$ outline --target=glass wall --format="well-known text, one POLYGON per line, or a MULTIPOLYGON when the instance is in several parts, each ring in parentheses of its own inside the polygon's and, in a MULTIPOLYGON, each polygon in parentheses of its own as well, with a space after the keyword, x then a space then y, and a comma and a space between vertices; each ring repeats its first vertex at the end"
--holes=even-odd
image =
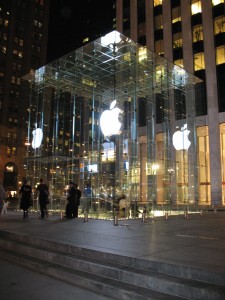
POLYGON ((195 107, 194 87, 199 80, 190 74, 117 32, 113 31, 105 36, 70 53, 24 77, 24 87, 26 87, 26 98, 29 103, 28 112, 27 163, 27 176, 34 188, 41 177, 49 184, 52 197, 51 208, 56 211, 65 209, 68 184, 70 180, 77 182, 82 192, 82 199, 79 214, 83 214, 83 202, 87 200, 90 206, 88 210, 91 216, 101 218, 112 218, 116 212, 122 217, 135 217, 141 217, 143 212, 154 214, 159 210, 168 211, 196 208, 198 203, 198 170, 196 166, 195 107), (123 196, 127 199, 124 202, 117 200, 123 196), (87 196, 87 190, 92 192, 87 196))

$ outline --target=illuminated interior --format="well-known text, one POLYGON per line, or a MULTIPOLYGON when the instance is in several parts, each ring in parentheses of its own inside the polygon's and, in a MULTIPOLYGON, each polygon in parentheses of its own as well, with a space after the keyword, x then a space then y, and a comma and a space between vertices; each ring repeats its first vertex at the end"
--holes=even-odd
MULTIPOLYGON (((32 186, 36 186, 41 176, 48 183, 52 197, 51 210, 65 210, 67 188, 70 180, 77 183, 83 193, 86 183, 92 187, 90 216, 100 218, 112 218, 117 210, 117 198, 124 193, 129 202, 127 217, 140 217, 142 212, 153 213, 159 210, 170 210, 195 209, 198 203, 198 167, 192 162, 197 160, 196 148, 195 99, 194 87, 200 80, 179 67, 139 45, 120 33, 114 31, 106 36, 88 44, 68 54, 24 77, 23 83, 27 90, 26 96, 30 102, 28 112, 27 156, 26 160, 27 176, 32 186), (182 131, 187 127, 190 146, 187 150, 181 146, 177 151, 172 142, 173 136, 177 131, 183 139, 182 131), (40 147, 32 148, 33 132, 34 128, 42 128, 43 138, 40 147), (111 111, 116 108, 118 113, 114 115, 110 113, 104 118, 105 130, 101 128, 101 117, 106 110, 111 111), (122 125, 109 130, 106 125, 114 125, 115 120, 122 125)), ((82 208, 83 194, 79 214, 83 214, 82 208)))

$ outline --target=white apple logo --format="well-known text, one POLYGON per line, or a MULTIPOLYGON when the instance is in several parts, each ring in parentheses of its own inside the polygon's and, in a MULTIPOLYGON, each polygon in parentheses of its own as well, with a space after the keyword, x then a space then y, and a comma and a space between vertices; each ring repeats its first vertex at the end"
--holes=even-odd
POLYGON ((116 103, 116 100, 115 100, 111 103, 110 108, 110 110, 105 110, 102 114, 100 118, 100 126, 102 131, 105 136, 109 136, 117 134, 120 134, 121 123, 119 121, 118 117, 120 112, 123 112, 117 107, 115 107, 116 103))
POLYGON ((190 132, 191 131, 187 130, 187 124, 183 124, 185 125, 181 128, 181 130, 176 131, 173 135, 173 145, 176 150, 188 150, 189 146, 190 148, 191 143, 188 138, 188 136, 190 132))
POLYGON ((33 130, 32 133, 33 137, 32 144, 32 148, 35 149, 39 148, 41 144, 43 137, 43 132, 41 128, 37 128, 33 130))

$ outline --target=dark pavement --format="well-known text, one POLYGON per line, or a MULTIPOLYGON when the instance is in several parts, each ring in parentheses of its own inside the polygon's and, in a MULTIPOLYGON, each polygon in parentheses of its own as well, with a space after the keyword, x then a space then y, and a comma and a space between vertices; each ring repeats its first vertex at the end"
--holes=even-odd
MULTIPOLYGON (((144 224, 141 219, 123 221, 119 221, 119 226, 114 226, 114 221, 89 219, 86 223, 83 218, 73 219, 61 219, 59 215, 51 215, 44 220, 40 220, 38 214, 30 214, 28 219, 22 220, 22 212, 11 212, 6 215, 0 215, 0 230, 31 235, 36 237, 95 250, 154 261, 165 262, 185 266, 218 272, 225 278, 225 212, 204 212, 202 216, 198 214, 189 215, 187 219, 182 215, 178 216, 169 216, 168 220, 162 218, 148 219, 144 224)), ((0 281, 1 283, 1 292, 7 299, 18 299, 13 297, 17 294, 21 279, 20 274, 22 273, 24 278, 28 277, 25 285, 27 288, 27 280, 32 282, 28 286, 29 292, 25 293, 22 299, 106 299, 87 291, 83 291, 67 284, 45 276, 5 262, 1 263, 0 281), (31 298, 31 290, 35 292, 31 298), (46 279, 48 283, 46 286, 46 279)))

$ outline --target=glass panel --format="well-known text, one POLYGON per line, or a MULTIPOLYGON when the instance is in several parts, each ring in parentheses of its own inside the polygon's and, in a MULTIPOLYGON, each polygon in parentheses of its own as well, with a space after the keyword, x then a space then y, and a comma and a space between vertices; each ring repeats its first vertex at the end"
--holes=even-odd
MULTIPOLYGON (((27 176, 34 188, 41 177, 49 184, 52 200, 49 207, 55 212, 64 211, 67 203, 66 198, 69 180, 78 183, 82 196, 79 215, 83 217, 86 209, 91 217, 112 219, 117 213, 122 218, 127 217, 134 218, 141 217, 144 212, 151 216, 161 214, 166 210, 175 211, 179 209, 193 209, 197 202, 197 167, 190 162, 196 161, 195 120, 195 109, 194 86, 200 80, 121 34, 115 31, 78 49, 37 70, 23 78, 24 89, 28 91, 24 98, 29 101, 28 134, 26 142, 27 148, 27 176), (176 90, 180 91, 184 108, 181 109, 176 90), (156 108, 160 110, 160 123, 156 125, 156 108), (174 118, 182 111, 182 118, 174 118)), ((37 201, 33 208, 38 210, 37 201)))

